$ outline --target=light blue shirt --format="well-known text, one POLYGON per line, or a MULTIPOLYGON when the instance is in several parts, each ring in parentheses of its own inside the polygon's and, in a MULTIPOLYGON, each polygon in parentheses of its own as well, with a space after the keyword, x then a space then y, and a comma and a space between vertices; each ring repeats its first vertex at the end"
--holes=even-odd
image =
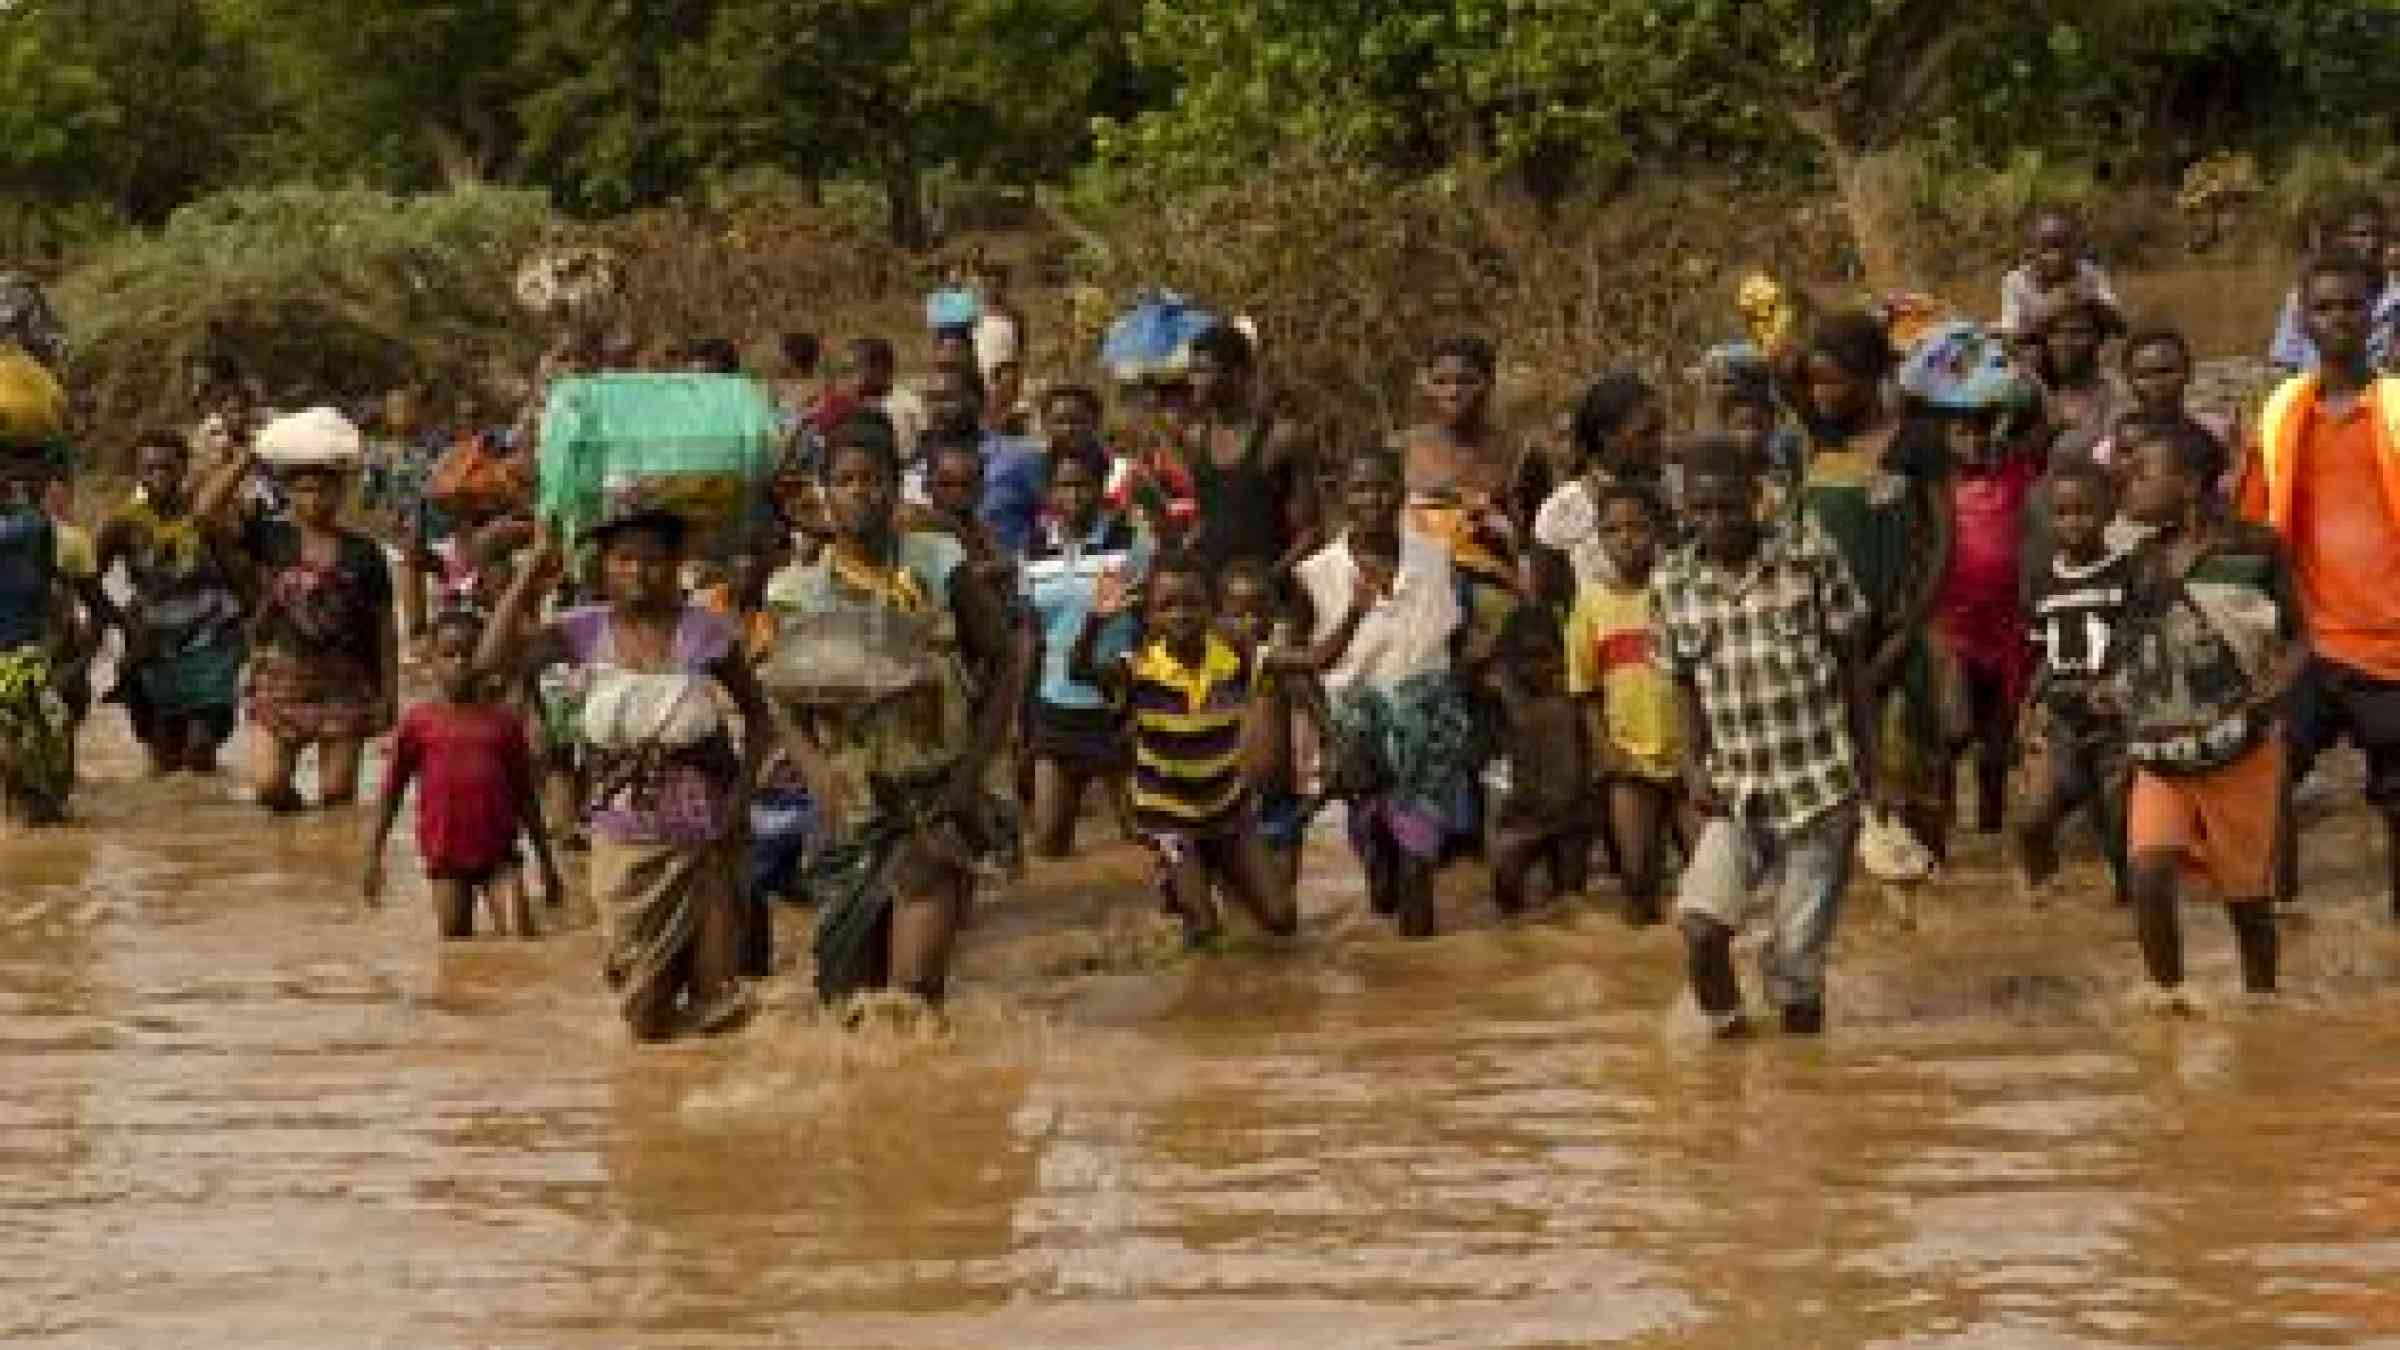
MULTIPOLYGON (((2298 371, 2312 371, 2318 366, 2318 353, 2304 330, 2297 288, 2287 294, 2268 353, 2272 364, 2298 371)), ((2388 280, 2371 313, 2368 347, 2369 365, 2376 370, 2389 369, 2400 356, 2400 284, 2388 280)))
MULTIPOLYGON (((1092 709, 1105 706, 1105 697, 1098 687, 1073 681, 1068 672, 1069 655, 1090 613, 1099 576, 1113 566, 1132 579, 1145 573, 1153 551, 1152 541, 1118 517, 1107 516, 1071 548, 1056 536, 1056 524, 1048 525, 1021 571, 1023 593, 1042 630, 1043 648, 1036 695, 1045 703, 1061 708, 1092 709)), ((1127 612, 1103 629, 1095 649, 1102 664, 1129 650, 1139 631, 1135 616, 1127 612)))

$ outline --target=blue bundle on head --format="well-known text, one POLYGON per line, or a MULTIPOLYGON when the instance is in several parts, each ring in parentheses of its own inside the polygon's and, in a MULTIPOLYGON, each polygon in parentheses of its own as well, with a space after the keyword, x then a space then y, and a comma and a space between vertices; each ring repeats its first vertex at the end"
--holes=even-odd
POLYGON ((926 298, 925 307, 927 330, 938 333, 946 330, 971 329, 981 317, 981 301, 973 291, 954 287, 931 292, 926 298))
POLYGON ((1910 347, 1899 366, 1897 380, 1903 392, 1935 412, 1958 414, 2013 410, 2031 402, 2033 392, 2000 338, 1979 325, 1964 321, 1950 321, 1935 326, 1910 347))
POLYGON ((1223 322, 1217 315, 1170 291, 1146 294, 1109 326, 1101 345, 1101 362, 1115 380, 1125 384, 1162 375, 1180 375, 1185 367, 1192 341, 1223 322))

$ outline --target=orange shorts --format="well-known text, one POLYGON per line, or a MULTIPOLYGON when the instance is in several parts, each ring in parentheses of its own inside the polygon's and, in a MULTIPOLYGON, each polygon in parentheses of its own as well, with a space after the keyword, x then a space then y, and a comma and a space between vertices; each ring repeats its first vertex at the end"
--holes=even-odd
POLYGON ((2179 852, 2187 878, 2206 881, 2223 900, 2266 899, 2273 891, 2278 812, 2287 752, 2281 727, 2271 728, 2264 742, 2228 765, 2191 776, 2168 776, 2136 768, 2127 811, 2128 854, 2137 861, 2144 852, 2179 852))

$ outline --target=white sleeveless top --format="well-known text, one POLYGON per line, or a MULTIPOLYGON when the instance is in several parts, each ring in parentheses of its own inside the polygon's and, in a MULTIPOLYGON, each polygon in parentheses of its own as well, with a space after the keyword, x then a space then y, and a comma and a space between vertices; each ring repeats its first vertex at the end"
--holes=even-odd
MULTIPOLYGON (((1449 642, 1463 619, 1454 572, 1446 549, 1436 540, 1404 528, 1400 533, 1399 575, 1392 595, 1380 599, 1360 623, 1341 659, 1322 676, 1328 692, 1336 695, 1359 684, 1386 689, 1421 673, 1450 668, 1449 642)), ((1345 535, 1299 564, 1293 574, 1310 599, 1315 625, 1312 641, 1321 640, 1338 627, 1349 612, 1358 569, 1345 535)))

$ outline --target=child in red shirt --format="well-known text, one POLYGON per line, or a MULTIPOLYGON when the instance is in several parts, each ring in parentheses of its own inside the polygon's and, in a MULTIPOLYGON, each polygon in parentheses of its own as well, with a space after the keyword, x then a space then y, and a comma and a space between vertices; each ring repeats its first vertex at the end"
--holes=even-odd
POLYGON ((419 779, 417 830, 420 859, 432 891, 438 924, 445 939, 471 937, 476 900, 488 904, 496 931, 530 937, 535 932, 515 843, 520 831, 531 839, 549 904, 559 905, 564 894, 542 819, 529 742, 521 718, 505 703, 488 699, 472 664, 483 626, 471 613, 452 612, 435 621, 431 655, 441 699, 412 706, 400 722, 378 824, 370 842, 362 891, 369 904, 381 901, 384 850, 411 781, 419 779))

